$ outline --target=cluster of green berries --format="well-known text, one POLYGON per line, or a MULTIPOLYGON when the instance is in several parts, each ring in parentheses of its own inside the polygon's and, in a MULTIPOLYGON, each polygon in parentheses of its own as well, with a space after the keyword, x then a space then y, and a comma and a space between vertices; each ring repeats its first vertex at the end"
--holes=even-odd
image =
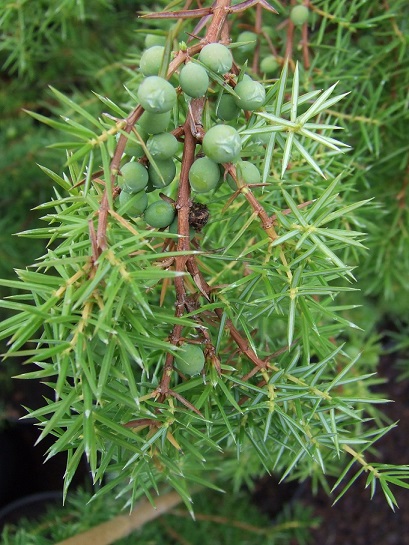
MULTIPOLYGON (((146 222, 154 228, 165 228, 171 224, 175 216, 175 209, 169 202, 159 199, 148 205, 148 193, 162 189, 170 184, 174 180, 176 173, 176 165, 173 159, 178 149, 178 141, 172 133, 166 132, 158 132, 154 134, 148 134, 140 123, 135 128, 136 133, 129 139, 125 148, 126 158, 133 158, 121 166, 118 182, 121 189, 119 197, 119 204, 125 214, 134 217, 144 215, 146 222), (145 149, 153 160, 147 168, 144 163, 135 160, 145 155, 145 149), (144 147, 139 140, 143 141, 144 147)), ((170 119, 164 124, 160 123, 153 126, 155 133, 157 128, 166 129, 170 119)))
MULTIPOLYGON (((171 201, 158 198, 149 204, 148 195, 171 184, 176 175, 175 157, 179 148, 177 139, 169 130, 172 114, 177 102, 177 90, 173 84, 158 74, 165 72, 164 60, 165 46, 163 36, 147 34, 145 42, 146 48, 140 59, 140 70, 144 77, 137 91, 137 98, 144 111, 128 140, 125 150, 126 162, 121 166, 119 178, 120 193, 119 202, 122 212, 132 216, 144 216, 146 223, 155 228, 169 228, 170 233, 177 233, 177 216, 171 201)), ((192 191, 200 194, 215 190, 225 178, 228 185, 235 191, 238 186, 261 183, 261 176, 257 167, 249 161, 241 160, 242 141, 238 131, 227 123, 236 119, 242 110, 253 111, 262 107, 267 99, 264 86, 245 74, 237 82, 232 93, 224 89, 219 93, 214 111, 215 117, 220 121, 208 129, 203 138, 201 152, 191 166, 188 175, 192 191), (235 164, 236 180, 229 174, 225 176, 221 164, 235 164)), ((189 59, 179 71, 179 87, 189 100, 206 96, 216 76, 230 75, 233 65, 233 57, 229 48, 219 43, 211 43, 204 46, 195 60, 189 59)), ((205 359, 202 347, 184 342, 175 358, 175 368, 184 375, 193 376, 199 374, 204 369, 205 359)), ((238 36, 238 42, 242 42, 238 52, 243 57, 251 53, 259 38, 254 32, 244 31, 238 36)), ((308 21, 308 9, 301 4, 292 8, 290 18, 295 25, 300 26, 308 21)), ((273 74, 278 68, 277 59, 271 54, 262 57, 260 68, 263 74, 273 74)), ((208 207, 196 203, 201 213, 208 207)))
MULTIPOLYGON (((268 50, 263 36, 267 35, 271 35, 271 26, 263 26, 260 35, 250 30, 245 30, 239 33, 237 39, 236 60, 242 63, 249 62, 253 56, 256 46, 260 47, 260 70, 263 75, 268 76, 277 74, 280 64, 276 56, 271 54, 268 50)), ((300 27, 309 22, 312 18, 309 10, 307 6, 302 4, 297 4, 291 8, 289 16, 291 21, 296 27, 300 27)))
MULTIPOLYGON (((225 163, 248 163, 240 160, 240 156, 242 145, 240 135, 234 127, 221 123, 213 126, 207 131, 203 139, 202 146, 203 157, 197 158, 189 170, 189 181, 194 192, 205 193, 214 189, 220 185, 221 180, 221 170, 219 165, 225 163)), ((203 79, 208 78, 207 69, 222 75, 231 70, 233 64, 233 60, 230 50, 222 44, 213 43, 207 45, 201 50, 198 59, 202 64, 188 63, 182 69, 180 75, 180 85, 185 94, 192 97, 201 96, 207 91, 208 83, 203 83, 200 95, 197 83, 203 79), (188 75, 192 74, 192 79, 181 77, 188 71, 188 75)), ((225 92, 221 96, 216 107, 216 116, 222 121, 231 121, 238 117, 241 110, 253 111, 263 106, 266 98, 264 86, 246 75, 234 86, 234 94, 225 92)), ((244 183, 251 183, 250 181, 243 179, 244 183)))
MULTIPOLYGON (((249 60, 254 52, 257 43, 264 44, 260 36, 254 32, 246 30, 240 33, 237 38, 238 45, 240 44, 237 48, 237 59, 243 63, 249 60)), ((267 76, 277 74, 280 65, 276 57, 270 53, 264 54, 262 49, 260 68, 261 73, 267 76)))
MULTIPOLYGON (((261 178, 259 170, 253 163, 241 159, 242 141, 239 132, 228 122, 234 122, 243 110, 252 112, 264 106, 266 95, 264 85, 245 74, 239 77, 233 89, 221 88, 217 82, 224 76, 227 81, 233 81, 233 57, 229 48, 219 43, 206 44, 195 59, 190 59, 180 68, 176 85, 159 75, 165 72, 164 60, 165 48, 162 36, 148 35, 145 42, 146 48, 140 59, 140 70, 144 77, 137 91, 137 99, 145 111, 128 137, 124 161, 120 169, 118 180, 121 191, 119 197, 121 212, 133 217, 143 215, 147 224, 157 229, 168 228, 170 233, 177 233, 177 216, 171 199, 154 198, 155 192, 169 186, 175 178, 177 170, 175 159, 179 150, 179 144, 170 127, 173 112, 177 104, 178 94, 183 93, 187 102, 208 95, 216 122, 205 133, 200 150, 188 173, 190 187, 195 194, 202 194, 217 189, 224 180, 234 190, 242 185, 259 183, 261 178), (236 180, 229 174, 225 176, 224 164, 234 164, 236 169, 236 180)), ((175 369, 186 375, 192 376, 202 372, 206 359, 201 347, 190 343, 184 343, 175 358, 175 369)), ((269 56, 262 60, 265 73, 271 72, 277 68, 275 57, 269 56)), ((197 225, 207 221, 207 207, 194 202, 199 208, 194 212, 201 217, 196 218, 197 225)), ((253 33, 243 33, 239 38, 248 47, 258 37, 253 33)), ((191 228, 197 229, 189 218, 191 228)))
MULTIPOLYGON (((177 92, 174 85, 158 75, 163 67, 165 48, 161 37, 148 35, 146 40, 150 45, 141 56, 140 69, 145 77, 138 88, 137 97, 144 111, 133 131, 129 136, 125 151, 127 162, 121 166, 118 182, 121 189, 119 204, 123 212, 132 217, 144 215, 146 223, 155 228, 165 228, 176 222, 175 209, 169 202, 158 197, 155 201, 150 202, 149 194, 169 186, 175 178, 177 172, 175 158, 179 148, 178 141, 172 133, 168 132, 173 110, 177 102, 177 92)), ((259 170, 249 162, 240 160, 242 144, 240 136, 235 128, 224 123, 238 117, 241 110, 253 111, 263 106, 266 98, 265 87, 245 74, 236 84, 233 92, 222 91, 215 103, 215 115, 221 121, 207 130, 202 143, 202 154, 195 161, 189 170, 189 179, 193 192, 205 193, 215 189, 222 183, 224 170, 220 165, 226 163, 236 163, 238 183, 257 183, 261 180, 259 170)), ((210 87, 213 72, 221 76, 230 72, 233 65, 233 58, 229 48, 219 43, 210 43, 202 48, 196 61, 190 59, 179 71, 179 87, 189 99, 199 98, 206 95, 210 87)), ((226 180, 232 188, 237 187, 230 174, 226 180)))

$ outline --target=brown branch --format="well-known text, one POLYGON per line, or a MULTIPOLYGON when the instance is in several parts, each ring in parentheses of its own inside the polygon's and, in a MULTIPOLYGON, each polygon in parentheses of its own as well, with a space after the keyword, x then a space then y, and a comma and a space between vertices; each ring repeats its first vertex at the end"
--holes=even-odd
POLYGON ((196 18, 211 15, 214 10, 210 7, 208 8, 202 8, 189 10, 185 10, 162 12, 154 12, 142 15, 139 15, 140 18, 145 19, 183 19, 196 18))
POLYGON ((285 54, 284 56, 285 60, 291 61, 292 59, 293 46, 294 32, 295 26, 293 22, 289 19, 288 21, 287 30, 286 45, 285 54))
POLYGON ((94 225, 93 220, 90 219, 88 222, 89 228, 89 234, 91 242, 92 252, 92 263, 95 264, 95 263, 98 258, 98 249, 97 238, 94 225))
POLYGON ((143 419, 132 420, 122 425, 125 427, 130 428, 134 428, 150 426, 158 427, 161 425, 157 421, 150 418, 141 418, 143 419))
MULTIPOLYGON (((191 47, 184 51, 179 51, 174 60, 170 63, 167 76, 169 78, 186 59, 199 53, 206 44, 216 42, 219 40, 227 19, 230 9, 230 0, 217 0, 215 4, 211 9, 211 14, 212 16, 210 25, 202 42, 191 47)), ((200 31, 203 26, 199 28, 195 28, 195 33, 200 31)), ((209 14, 205 15, 204 25, 207 21, 207 17, 210 15, 209 14)))
POLYGON ((309 48, 308 31, 308 25, 309 24, 305 23, 302 26, 302 38, 301 42, 303 55, 304 67, 308 69, 310 66, 309 48))
POLYGON ((278 13, 276 9, 272 6, 265 0, 244 0, 244 1, 232 7, 230 10, 231 13, 239 13, 248 9, 251 7, 256 6, 260 6, 268 11, 276 14, 278 13))
POLYGON ((213 9, 213 17, 211 22, 206 33, 206 42, 209 43, 217 42, 219 38, 230 11, 230 0, 217 0, 216 4, 213 9))
MULTIPOLYGON (((290 17, 283 23, 287 26, 286 47, 284 57, 285 61, 287 61, 291 64, 293 63, 292 59, 293 47, 294 36, 295 26, 290 17)), ((296 0, 291 0, 291 6, 294 6, 296 4, 296 0)))
MULTIPOLYGON (((301 29, 301 34, 302 38, 301 41, 303 58, 304 60, 304 64, 305 68, 309 68, 311 66, 310 59, 310 54, 308 44, 308 24, 304 23, 301 29)), ((308 8, 310 7, 310 3, 309 0, 305 0, 304 5, 308 8)))
MULTIPOLYGON (((101 202, 98 214, 97 240, 98 254, 107 248, 107 241, 106 236, 109 207, 108 189, 105 189, 101 202)), ((127 141, 127 137, 121 133, 110 166, 111 187, 115 192, 115 185, 116 177, 120 167, 120 163, 127 141)), ((131 113, 126 120, 126 126, 124 127, 124 131, 129 134, 137 121, 143 113, 143 108, 138 105, 131 113)))
POLYGON ((260 52, 260 36, 262 32, 262 6, 257 3, 256 12, 255 31, 257 35, 257 39, 253 58, 252 69, 255 74, 259 74, 260 52))
MULTIPOLYGON (((267 364, 256 355, 245 338, 239 332, 230 319, 226 319, 225 325, 234 341, 242 353, 247 356, 250 361, 258 368, 265 368, 267 364)), ((195 259, 189 259, 187 262, 187 269, 193 278, 200 278, 201 289, 205 290, 210 300, 212 289, 207 283, 198 267, 195 259)), ((220 322, 223 318, 224 312, 222 308, 216 308, 214 311, 220 322)))
MULTIPOLYGON (((297 209, 302 209, 308 206, 316 201, 316 199, 313 199, 297 205, 297 209)), ((281 213, 283 215, 287 215, 291 214, 292 210, 290 209, 284 209, 286 210, 282 210, 281 213)), ((271 219, 275 224, 277 220, 277 215, 275 214, 274 213, 271 217, 271 219)))
MULTIPOLYGON (((183 126, 185 136, 180 177, 176 207, 178 218, 178 233, 180 236, 177 243, 177 251, 182 254, 175 257, 175 272, 185 272, 188 255, 183 255, 183 252, 188 252, 190 248, 189 223, 189 212, 191 204, 190 196, 189 171, 195 157, 196 140, 192 133, 192 122, 193 118, 190 111, 183 126)), ((176 276, 174 280, 176 295, 176 305, 175 316, 182 317, 185 311, 186 294, 183 276, 176 276)), ((161 402, 169 394, 171 377, 173 369, 173 355, 168 352, 166 359, 160 386, 161 397, 160 397, 161 402)), ((183 327, 179 325, 175 325, 169 340, 174 345, 179 345, 183 327)))
POLYGON ((168 391, 168 395, 170 395, 176 398, 177 399, 184 405, 189 409, 196 413, 199 416, 203 418, 203 414, 193 405, 191 403, 178 393, 173 390, 169 389, 168 391))

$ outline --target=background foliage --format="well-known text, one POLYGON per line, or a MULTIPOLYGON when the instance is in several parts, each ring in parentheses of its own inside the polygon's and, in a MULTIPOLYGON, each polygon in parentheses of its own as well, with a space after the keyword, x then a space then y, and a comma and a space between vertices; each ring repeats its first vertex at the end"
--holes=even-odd
MULTIPOLYGON (((151 545, 165 543, 188 543, 192 545, 217 541, 230 543, 264 545, 278 545, 288 543, 292 539, 301 544, 308 542, 308 530, 317 525, 318 521, 312 514, 310 510, 297 504, 290 505, 275 519, 274 524, 251 503, 248 495, 242 491, 237 494, 227 494, 221 504, 219 494, 210 492, 198 494, 194 497, 196 516, 193 521, 187 509, 179 507, 175 508, 169 514, 149 523, 128 537, 116 541, 116 545, 133 545, 136 538, 141 545, 151 545)), ((51 509, 36 525, 31 521, 20 521, 17 527, 11 526, 5 529, 2 538, 5 545, 14 545, 18 543, 29 545, 52 545, 88 530, 120 514, 117 501, 112 497, 89 502, 90 495, 81 490, 69 496, 66 507, 51 509)))

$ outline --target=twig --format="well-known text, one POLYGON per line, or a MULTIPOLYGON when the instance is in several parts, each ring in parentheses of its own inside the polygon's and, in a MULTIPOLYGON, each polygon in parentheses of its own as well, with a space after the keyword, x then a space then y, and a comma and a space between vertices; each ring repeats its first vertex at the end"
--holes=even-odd
MULTIPOLYGON (((190 197, 189 170, 194 161, 195 153, 196 140, 192 133, 192 121, 193 117, 190 111, 183 126, 185 136, 179 187, 176 204, 176 208, 178 216, 178 233, 180 236, 177 243, 177 251, 181 253, 175 257, 175 268, 176 272, 185 272, 188 255, 183 255, 183 252, 188 252, 190 247, 189 226, 189 213, 191 202, 190 197)), ((186 295, 183 276, 176 276, 174 280, 176 293, 176 309, 175 313, 177 317, 183 316, 185 309, 185 305, 186 295)), ((160 386, 161 400, 168 395, 173 365, 173 358, 172 354, 168 353, 166 359, 162 378, 160 386)), ((181 325, 175 325, 169 340, 173 345, 177 345, 180 340, 183 328, 181 325)))
POLYGON ((292 59, 293 45, 294 33, 294 29, 295 27, 293 22, 289 19, 288 22, 287 29, 286 46, 285 53, 284 57, 286 61, 291 61, 292 59))
MULTIPOLYGON (((236 328, 230 319, 226 319, 225 325, 234 341, 237 345, 242 353, 247 356, 250 361, 258 368, 264 368, 268 365, 256 355, 245 338, 240 333, 236 328)), ((210 300, 212 289, 206 282, 197 266, 196 259, 189 259, 187 263, 187 269, 193 278, 200 278, 201 289, 206 291, 210 300)), ((220 322, 223 318, 224 312, 222 308, 216 308, 214 311, 220 322)))
POLYGON ((269 217, 267 213, 263 207, 258 201, 247 184, 243 185, 239 185, 237 178, 236 169, 234 165, 230 164, 224 164, 225 171, 229 173, 232 177, 236 183, 238 187, 238 191, 240 191, 249 203, 260 219, 264 230, 271 239, 274 240, 278 238, 278 236, 273 226, 273 220, 269 217))
POLYGON ((260 40, 259 38, 262 32, 262 7, 259 3, 256 8, 256 14, 255 31, 257 35, 257 40, 254 52, 252 67, 252 69, 255 74, 259 74, 260 52, 260 40))
MULTIPOLYGON (((309 50, 308 29, 308 25, 309 24, 305 23, 302 26, 302 38, 301 42, 303 55, 304 66, 307 70, 310 66, 309 50)), ((309 6, 309 1, 307 0, 305 4, 308 9, 309 6)))

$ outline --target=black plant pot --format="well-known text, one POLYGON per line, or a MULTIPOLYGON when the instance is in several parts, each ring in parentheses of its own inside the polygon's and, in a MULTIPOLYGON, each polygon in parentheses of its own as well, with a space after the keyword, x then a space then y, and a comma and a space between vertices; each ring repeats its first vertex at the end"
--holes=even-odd
POLYGON ((49 507, 55 506, 57 507, 62 504, 62 495, 61 491, 50 491, 26 496, 15 501, 9 504, 0 510, 0 533, 5 525, 17 525, 21 519, 32 520, 37 519, 44 514, 45 514, 49 507))
MULTIPOLYGON (((29 419, 20 420, 19 417, 27 413, 21 406, 28 406, 34 410, 42 406, 44 402, 44 397, 50 397, 50 389, 39 381, 19 381, 15 380, 10 389, 0 392, 0 400, 4 406, 6 419, 1 421, 0 434, 0 509, 5 509, 10 504, 28 496, 61 491, 63 486, 63 478, 66 466, 66 453, 59 453, 44 464, 47 452, 54 442, 55 438, 47 437, 35 446, 40 433, 35 420, 29 419)), ((90 487, 91 483, 88 466, 84 458, 72 482, 72 489, 79 485, 90 487)), ((31 371, 37 369, 34 365, 26 364, 23 371, 31 371)))

